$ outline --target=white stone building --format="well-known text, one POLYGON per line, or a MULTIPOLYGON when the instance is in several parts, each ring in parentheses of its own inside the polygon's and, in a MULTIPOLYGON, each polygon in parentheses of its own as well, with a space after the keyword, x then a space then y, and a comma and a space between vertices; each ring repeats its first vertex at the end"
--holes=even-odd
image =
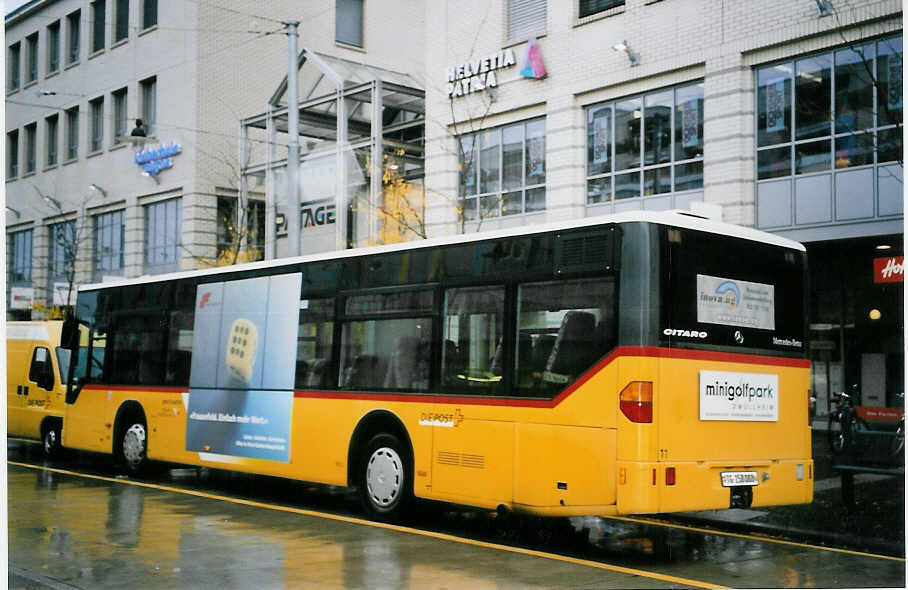
MULTIPOLYGON (((298 19, 301 44, 337 58, 386 67, 399 63, 402 47, 421 46, 423 2, 408 0, 374 3, 357 0, 319 0, 311 2, 237 0, 160 2, 153 0, 33 0, 6 15, 6 158, 4 163, 7 249, 7 317, 29 317, 33 303, 54 304, 53 285, 60 285, 55 302, 65 304, 69 281, 65 262, 75 254, 75 285, 205 266, 232 245, 230 223, 244 231, 262 256, 264 236, 264 186, 250 186, 250 208, 237 208, 240 170, 238 144, 241 118, 264 109, 270 94, 288 71, 288 50, 282 21, 298 19), (147 144, 130 137, 137 118, 144 119, 147 144), (395 30, 400 14, 409 14, 406 30, 395 30)), ((410 51, 406 61, 411 69, 422 71, 422 53, 410 51)))

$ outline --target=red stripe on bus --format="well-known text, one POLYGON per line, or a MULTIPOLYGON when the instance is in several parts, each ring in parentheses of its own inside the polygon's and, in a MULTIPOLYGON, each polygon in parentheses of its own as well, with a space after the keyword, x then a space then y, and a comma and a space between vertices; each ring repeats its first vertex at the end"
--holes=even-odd
POLYGON ((811 362, 807 359, 762 356, 733 353, 652 347, 625 346, 617 348, 580 376, 577 380, 551 400, 525 399, 503 399, 499 397, 477 396, 427 395, 371 393, 353 392, 295 391, 294 396, 299 398, 320 399, 337 399, 451 404, 549 408, 555 407, 605 367, 620 357, 647 357, 742 363, 761 365, 801 368, 809 368, 811 362))
MULTIPOLYGON (((625 346, 614 350, 552 399, 504 399, 500 397, 426 394, 401 394, 377 392, 373 393, 365 392, 314 391, 294 390, 294 398, 333 399, 428 403, 546 408, 555 407, 600 371, 620 357, 645 357, 739 363, 755 365, 809 368, 811 362, 807 359, 751 355, 745 354, 657 347, 625 346)), ((89 384, 82 389, 92 391, 114 390, 123 391, 141 391, 153 393, 182 393, 190 391, 186 387, 126 386, 89 384)))

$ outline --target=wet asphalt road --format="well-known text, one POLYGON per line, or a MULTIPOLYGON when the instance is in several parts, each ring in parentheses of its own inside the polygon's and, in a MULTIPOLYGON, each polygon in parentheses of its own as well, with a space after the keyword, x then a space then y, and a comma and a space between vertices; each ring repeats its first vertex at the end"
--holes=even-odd
POLYGON ((615 520, 509 519, 505 523, 489 514, 430 503, 421 504, 409 528, 376 526, 361 520, 354 497, 346 490, 310 486, 297 482, 191 469, 162 469, 154 477, 138 482, 117 476, 101 457, 70 456, 64 461, 46 462, 37 445, 8 441, 9 588, 301 588, 567 588, 766 587, 905 587, 905 560, 766 540, 615 520))

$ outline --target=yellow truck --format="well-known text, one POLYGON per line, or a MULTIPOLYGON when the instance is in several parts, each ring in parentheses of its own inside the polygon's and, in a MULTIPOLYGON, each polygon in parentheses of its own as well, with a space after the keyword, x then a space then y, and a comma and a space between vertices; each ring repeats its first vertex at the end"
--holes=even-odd
POLYGON ((7 428, 8 436, 40 440, 47 456, 55 455, 61 448, 65 393, 71 352, 61 346, 62 321, 7 322, 7 383, 8 417, 7 428))

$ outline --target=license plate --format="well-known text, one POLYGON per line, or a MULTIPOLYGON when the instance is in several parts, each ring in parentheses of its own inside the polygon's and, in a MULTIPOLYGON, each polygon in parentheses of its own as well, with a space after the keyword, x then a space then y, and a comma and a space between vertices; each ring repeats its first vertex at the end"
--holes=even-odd
POLYGON ((748 472, 721 472, 721 482, 723 487, 744 486, 754 486, 758 485, 757 473, 752 471, 748 472))

